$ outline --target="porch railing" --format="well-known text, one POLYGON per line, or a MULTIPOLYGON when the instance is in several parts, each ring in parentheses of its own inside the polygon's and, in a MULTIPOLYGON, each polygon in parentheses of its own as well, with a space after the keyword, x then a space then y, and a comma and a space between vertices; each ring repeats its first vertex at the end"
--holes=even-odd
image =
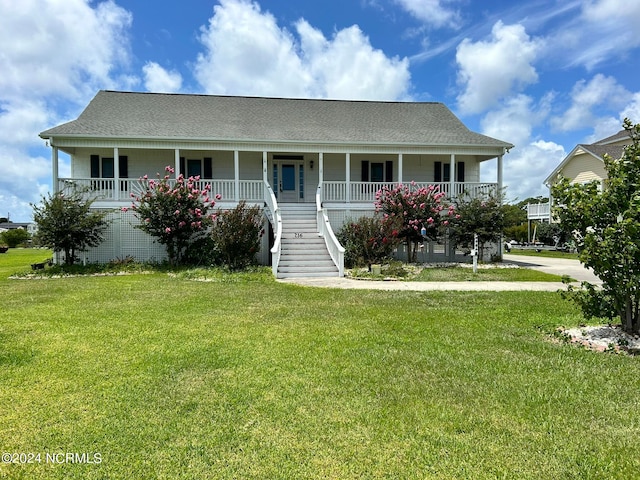
MULTIPOLYGON (((149 180, 133 179, 93 178, 61 178, 58 182, 58 191, 69 191, 75 188, 85 192, 86 197, 92 197, 99 201, 129 201, 132 194, 137 195, 141 193, 149 180)), ((221 201, 236 201, 236 180, 224 180, 213 179, 211 180, 200 180, 194 183, 198 189, 203 190, 208 184, 212 195, 221 194, 221 201)), ((238 200, 244 200, 248 202, 257 202, 262 203, 264 196, 262 180, 240 180, 238 200)), ((168 182, 173 185, 176 181, 172 179, 168 182)))
MULTIPOLYGON (((349 196, 347 199, 347 182, 341 181, 324 181, 322 192, 324 202, 337 202, 370 203, 374 203, 376 193, 384 187, 395 188, 399 183, 379 182, 349 182, 348 188, 349 196)), ((450 182, 416 182, 414 183, 406 183, 410 188, 415 189, 432 185, 439 187, 440 191, 444 192, 448 198, 454 197, 459 197, 464 195, 473 198, 484 196, 497 193, 497 183, 471 182, 457 182, 453 184, 453 195, 450 182)))
POLYGON ((272 270, 273 274, 277 279, 278 268, 281 255, 282 225, 282 219, 275 195, 271 187, 267 182, 263 182, 263 196, 269 217, 272 221, 272 225, 274 230, 274 244, 270 251, 272 255, 272 270))
POLYGON ((323 185, 322 183, 317 187, 316 196, 317 226, 319 235, 324 238, 329 253, 335 265, 337 266, 340 278, 344 276, 344 255, 345 249, 339 242, 336 237, 331 226, 329 219, 322 206, 322 189, 323 185))
POLYGON ((548 220, 550 217, 550 203, 540 203, 538 204, 527 204, 526 208, 527 210, 527 216, 528 220, 542 220, 540 219, 548 220))

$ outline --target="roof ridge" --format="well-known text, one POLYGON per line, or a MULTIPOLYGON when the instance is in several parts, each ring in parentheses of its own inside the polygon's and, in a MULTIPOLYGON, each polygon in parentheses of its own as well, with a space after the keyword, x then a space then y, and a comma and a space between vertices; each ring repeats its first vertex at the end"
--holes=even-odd
POLYGON ((434 105, 444 105, 443 102, 432 101, 424 102, 419 101, 387 100, 342 99, 334 98, 319 98, 297 97, 281 97, 241 95, 221 94, 191 93, 148 92, 130 91, 104 89, 99 91, 105 93, 128 94, 151 96, 166 96, 185 97, 189 96, 194 97, 219 98, 246 99, 282 100, 291 101, 322 102, 366 103, 403 104, 410 104, 423 105, 427 104, 434 105))

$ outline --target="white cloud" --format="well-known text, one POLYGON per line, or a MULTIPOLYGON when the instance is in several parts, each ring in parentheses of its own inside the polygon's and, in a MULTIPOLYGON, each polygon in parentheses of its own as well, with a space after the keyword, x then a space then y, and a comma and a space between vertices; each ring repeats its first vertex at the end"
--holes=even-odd
POLYGON ((180 73, 176 71, 168 71, 158 64, 154 62, 147 62, 143 68, 145 89, 150 92, 163 93, 173 93, 179 91, 182 85, 182 77, 180 73))
POLYGON ((571 98, 572 102, 570 106, 562 115, 552 119, 551 124, 556 130, 563 131, 576 130, 592 126, 606 116, 602 113, 614 111, 616 114, 632 101, 632 94, 621 85, 613 77, 597 74, 590 81, 580 80, 572 87, 571 98), (598 114, 594 113, 596 109, 598 114))
POLYGON ((4 216, 9 211, 13 220, 18 222, 23 221, 30 221, 32 210, 29 203, 38 203, 42 193, 48 189, 46 182, 51 176, 51 162, 49 158, 38 156, 31 156, 23 150, 13 149, 4 149, 3 154, 3 159, 0 163, 0 209, 0 215, 4 216))
POLYGON ((500 20, 493 26, 491 39, 474 43, 468 39, 463 40, 457 50, 456 59, 459 66, 458 83, 465 89, 458 97, 458 105, 463 113, 479 113, 486 110, 510 94, 538 81, 538 75, 533 65, 541 45, 539 40, 531 40, 522 25, 505 25, 500 20))
POLYGON ((366 37, 356 25, 337 32, 331 41, 326 39, 319 30, 313 28, 305 20, 297 23, 297 30, 300 35, 305 68, 310 72, 312 79, 310 90, 316 96, 345 99, 374 99, 395 100, 407 97, 406 91, 410 81, 409 64, 408 59, 389 58, 381 51, 373 48, 366 37))
POLYGON ((627 118, 631 120, 634 125, 640 123, 640 92, 636 92, 632 97, 631 101, 623 109, 620 116, 620 120, 627 118))
POLYGON ((100 88, 115 88, 136 83, 136 79, 116 74, 117 67, 127 64, 129 57, 128 31, 131 25, 132 17, 127 11, 110 0, 96 4, 87 0, 0 0, 0 102, 0 131, 12 133, 0 138, 0 190, 1 208, 10 207, 14 221, 29 220, 31 215, 29 203, 39 201, 39 195, 49 188, 51 177, 50 153, 38 136, 39 132, 75 115, 100 88))
POLYGON ((304 96, 309 79, 302 68, 300 59, 297 54, 293 37, 286 29, 280 29, 271 13, 263 13, 258 4, 242 0, 221 0, 220 5, 214 6, 214 16, 210 19, 208 27, 202 27, 201 41, 205 48, 205 52, 199 55, 195 68, 195 76, 207 93, 226 94, 246 94, 272 96, 284 95, 297 97, 304 96))
POLYGON ((347 99, 380 99, 393 100, 407 97, 410 77, 408 59, 389 58, 381 51, 373 48, 357 26, 338 31, 331 40, 302 19, 295 24, 297 37, 285 28, 281 28, 270 13, 262 12, 258 4, 242 0, 221 0, 207 26, 202 28, 201 41, 206 50, 198 56, 194 71, 196 78, 207 93, 299 97, 325 97, 347 99))
POLYGON ((3 13, 0 22, 0 72, 0 88, 3 98, 18 98, 23 95, 36 96, 56 95, 74 100, 90 92, 95 93, 96 87, 112 84, 110 76, 115 64, 126 62, 129 52, 126 33, 131 24, 131 15, 112 1, 100 3, 93 9, 87 0, 23 0, 16 2, 9 0, 0 0, 0 9, 3 13))
POLYGON ((513 158, 509 155, 505 156, 504 174, 505 182, 508 186, 508 197, 523 199, 528 197, 541 195, 548 196, 548 188, 543 185, 543 181, 566 156, 566 152, 562 146, 550 141, 537 140, 514 153, 513 158))
POLYGON ((461 21, 459 12, 444 5, 452 2, 452 0, 397 0, 395 1, 416 18, 426 24, 437 28, 442 27, 448 27, 457 28, 461 21))
MULTIPOLYGON (((548 175, 566 156, 564 147, 553 142, 532 138, 537 126, 545 122, 548 117, 553 99, 553 94, 547 94, 535 104, 532 97, 521 94, 509 99, 498 109, 486 114, 481 123, 483 134, 513 143, 515 147, 504 158, 503 171, 504 183, 507 187, 506 196, 508 201, 541 195, 546 196, 548 191, 542 182, 548 175)), ((495 162, 482 168, 482 178, 487 181, 495 181, 495 162)))
POLYGON ((584 3, 582 14, 580 18, 581 24, 581 41, 575 57, 572 63, 584 65, 589 69, 610 58, 624 55, 631 49, 640 45, 640 38, 638 26, 640 22, 640 2, 623 0, 589 0, 584 3), (590 40, 595 36, 599 40, 596 42, 590 40))

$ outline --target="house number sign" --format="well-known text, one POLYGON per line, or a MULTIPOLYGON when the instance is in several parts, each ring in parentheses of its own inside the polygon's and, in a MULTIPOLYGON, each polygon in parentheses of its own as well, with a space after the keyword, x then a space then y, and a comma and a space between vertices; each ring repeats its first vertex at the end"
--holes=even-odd
POLYGON ((298 232, 297 231, 294 235, 294 238, 298 239, 299 238, 303 238, 303 234, 298 232))

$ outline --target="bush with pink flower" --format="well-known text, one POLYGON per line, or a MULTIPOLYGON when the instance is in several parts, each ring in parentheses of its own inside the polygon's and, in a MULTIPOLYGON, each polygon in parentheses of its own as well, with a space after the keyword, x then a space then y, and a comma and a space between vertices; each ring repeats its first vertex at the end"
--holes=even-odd
POLYGON ((448 225, 450 218, 456 215, 455 206, 446 204, 444 199, 445 193, 441 191, 438 186, 419 187, 413 182, 407 185, 399 185, 394 188, 385 187, 377 192, 375 201, 376 211, 382 215, 385 222, 392 226, 392 230, 397 230, 399 238, 406 243, 408 255, 408 261, 412 262, 416 260, 417 246, 423 239, 422 233, 424 228, 426 238, 435 239, 443 233, 443 229, 448 225))
MULTIPOLYGON (((215 204, 215 200, 211 198, 210 185, 200 189, 198 176, 186 178, 181 174, 175 179, 170 176, 175 173, 173 167, 167 166, 163 178, 158 174, 156 180, 149 180, 146 175, 140 179, 143 189, 139 195, 131 194, 133 202, 131 208, 141 223, 136 227, 156 238, 159 243, 165 245, 170 263, 174 265, 181 264, 189 246, 199 238, 205 235, 216 216, 208 212, 215 204)), ((220 195, 216 195, 215 199, 220 199, 220 195)))

